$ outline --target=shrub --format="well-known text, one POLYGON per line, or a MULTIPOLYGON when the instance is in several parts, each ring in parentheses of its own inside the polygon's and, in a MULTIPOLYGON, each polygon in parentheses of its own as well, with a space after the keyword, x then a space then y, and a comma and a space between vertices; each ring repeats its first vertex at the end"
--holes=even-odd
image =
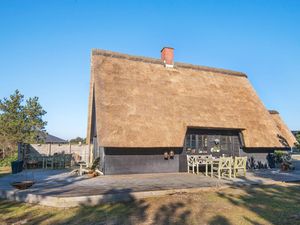
POLYGON ((288 153, 286 151, 282 151, 276 150, 275 152, 274 150, 275 162, 279 164, 283 162, 286 155, 287 157, 288 153))
POLYGON ((275 160, 276 164, 279 164, 281 169, 281 170, 285 171, 290 170, 294 170, 295 168, 292 163, 291 154, 285 151, 275 151, 273 155, 274 155, 275 160))
POLYGON ((5 157, 5 158, 0 160, 0 167, 6 167, 11 166, 11 162, 17 160, 18 156, 17 153, 14 153, 13 155, 5 157))

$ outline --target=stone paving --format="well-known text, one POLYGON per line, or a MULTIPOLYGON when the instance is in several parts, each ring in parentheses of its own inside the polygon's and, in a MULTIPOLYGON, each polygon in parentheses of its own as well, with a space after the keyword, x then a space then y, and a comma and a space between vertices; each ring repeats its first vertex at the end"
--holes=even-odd
POLYGON ((205 187, 218 187, 232 182, 233 181, 223 179, 221 180, 200 175, 181 173, 148 174, 120 175, 101 176, 93 178, 89 178, 87 175, 83 176, 75 176, 70 174, 70 171, 56 170, 28 170, 21 173, 7 176, 0 179, 0 183, 1 185, 0 190, 15 190, 10 184, 14 181, 33 180, 36 182, 30 189, 21 191, 18 192, 27 192, 33 194, 52 196, 68 197, 73 196, 86 196, 103 194, 107 194, 127 192, 156 191, 160 190, 179 189, 183 189, 205 187))
POLYGON ((66 170, 39 170, 30 170, 24 171, 18 174, 12 174, 0 178, 0 197, 7 198, 13 200, 62 207, 75 206, 79 204, 96 204, 104 200, 113 201, 124 198, 129 199, 135 197, 145 197, 168 194, 175 192, 207 190, 231 186, 258 184, 273 184, 279 182, 300 182, 300 170, 296 170, 291 172, 282 172, 278 170, 259 170, 248 172, 246 178, 228 179, 218 179, 195 174, 181 173, 147 174, 119 175, 102 176, 93 178, 86 176, 79 176, 71 175, 70 171, 66 170), (10 184, 15 181, 22 181, 24 180, 34 180, 36 183, 30 188, 26 190, 18 190, 13 188, 10 184), (104 197, 111 196, 108 198, 104 197))

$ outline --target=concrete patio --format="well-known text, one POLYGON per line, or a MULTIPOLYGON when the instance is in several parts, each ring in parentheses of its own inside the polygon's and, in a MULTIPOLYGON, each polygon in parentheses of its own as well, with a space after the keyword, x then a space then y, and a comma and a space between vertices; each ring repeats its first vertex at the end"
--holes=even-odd
POLYGON ((263 184, 275 184, 279 182, 300 182, 300 170, 296 170, 292 172, 282 172, 278 170, 257 170, 248 173, 246 178, 226 179, 219 179, 192 174, 182 173, 146 174, 101 176, 94 178, 90 178, 87 176, 77 176, 71 175, 69 170, 30 170, 24 171, 18 174, 13 174, 0 178, 0 197, 11 200, 57 207, 72 207, 80 205, 94 205, 105 202, 125 201, 150 197, 177 193, 215 190, 232 186, 263 184), (9 185, 15 181, 22 181, 25 180, 34 180, 36 183, 30 188, 26 190, 18 190, 9 185))

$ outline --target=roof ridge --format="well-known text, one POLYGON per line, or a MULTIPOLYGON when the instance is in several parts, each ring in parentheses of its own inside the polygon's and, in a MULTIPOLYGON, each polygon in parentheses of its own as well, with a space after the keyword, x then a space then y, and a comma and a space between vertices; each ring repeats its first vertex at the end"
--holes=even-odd
MULTIPOLYGON (((120 58, 130 60, 143 62, 148 63, 159 64, 163 65, 163 62, 159 59, 148 57, 140 56, 136 56, 123 53, 116 52, 105 50, 92 48, 92 56, 95 55, 102 55, 107 57, 120 58)), ((205 71, 216 72, 228 75, 244 77, 248 78, 246 77, 248 76, 244 73, 236 71, 226 69, 203 66, 191 64, 180 62, 175 62, 175 68, 178 67, 189 69, 192 69, 205 71)))

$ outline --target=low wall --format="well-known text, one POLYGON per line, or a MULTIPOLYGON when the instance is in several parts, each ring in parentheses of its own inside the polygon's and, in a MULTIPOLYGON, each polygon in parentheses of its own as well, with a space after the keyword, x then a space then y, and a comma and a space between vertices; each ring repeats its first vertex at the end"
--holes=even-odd
POLYGON ((30 144, 29 149, 29 155, 52 155, 56 153, 60 153, 64 152, 66 154, 75 154, 79 156, 81 161, 82 160, 88 162, 89 160, 89 147, 88 145, 68 144, 30 144))

